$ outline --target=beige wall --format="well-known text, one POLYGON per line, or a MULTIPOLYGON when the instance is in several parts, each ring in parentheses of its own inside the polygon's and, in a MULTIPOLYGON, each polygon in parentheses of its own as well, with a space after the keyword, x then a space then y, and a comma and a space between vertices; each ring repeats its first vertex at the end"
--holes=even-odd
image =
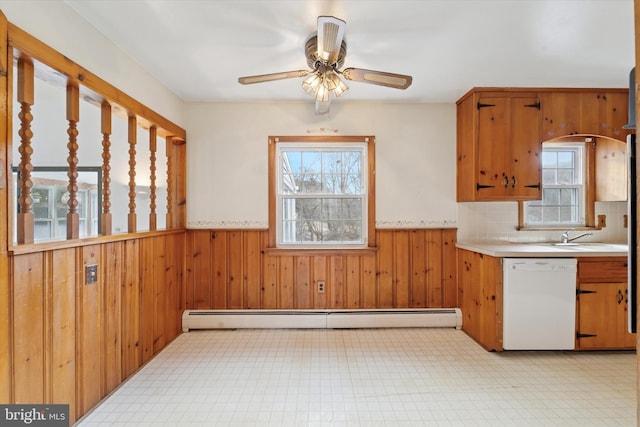
POLYGON ((375 135, 376 142, 376 227, 381 228, 446 228, 456 226, 457 209, 455 198, 455 104, 356 103, 341 99, 333 104, 329 117, 314 115, 313 102, 256 103, 192 103, 187 105, 188 158, 187 223, 189 228, 263 228, 268 226, 268 176, 267 139, 269 135, 375 135))

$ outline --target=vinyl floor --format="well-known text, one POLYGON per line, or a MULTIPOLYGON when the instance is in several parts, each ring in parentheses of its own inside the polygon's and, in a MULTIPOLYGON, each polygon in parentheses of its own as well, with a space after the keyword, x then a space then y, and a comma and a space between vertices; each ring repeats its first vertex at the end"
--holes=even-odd
POLYGON ((116 426, 469 426, 636 426, 636 352, 604 352, 516 351, 497 353, 487 352, 460 330, 445 328, 408 328, 404 329, 358 329, 346 330, 262 329, 219 331, 193 331, 180 336, 75 425, 85 427, 116 426))

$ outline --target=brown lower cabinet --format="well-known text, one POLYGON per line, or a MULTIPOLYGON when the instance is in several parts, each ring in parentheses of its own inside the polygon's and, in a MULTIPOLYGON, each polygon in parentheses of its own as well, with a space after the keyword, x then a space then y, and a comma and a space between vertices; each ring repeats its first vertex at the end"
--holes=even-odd
MULTIPOLYGON (((631 334, 627 332, 628 297, 627 292, 627 257, 586 257, 578 259, 576 310, 576 350, 619 350, 636 348, 637 334, 631 334)), ((503 351, 502 331, 503 319, 503 283, 501 258, 462 249, 458 249, 458 299, 463 318, 463 330, 488 351, 503 351)))
POLYGON ((627 258, 586 258, 578 259, 578 277, 576 333, 576 350, 636 349, 637 334, 628 333, 627 323, 628 309, 627 274, 627 258))

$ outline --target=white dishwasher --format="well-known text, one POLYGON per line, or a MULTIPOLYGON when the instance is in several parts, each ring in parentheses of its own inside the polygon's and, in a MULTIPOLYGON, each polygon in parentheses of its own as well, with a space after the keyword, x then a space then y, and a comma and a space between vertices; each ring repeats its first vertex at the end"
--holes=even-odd
POLYGON ((573 258, 503 258, 503 349, 508 350, 568 350, 575 348, 575 322, 577 261, 573 258))

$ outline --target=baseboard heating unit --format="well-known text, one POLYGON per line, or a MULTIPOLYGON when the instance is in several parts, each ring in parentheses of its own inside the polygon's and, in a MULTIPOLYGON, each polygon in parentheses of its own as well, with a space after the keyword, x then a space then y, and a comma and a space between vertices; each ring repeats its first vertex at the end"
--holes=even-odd
POLYGON ((311 310, 185 310, 182 317, 182 328, 184 332, 199 329, 269 329, 334 329, 357 328, 397 328, 420 327, 440 327, 462 329, 462 314, 459 308, 428 308, 426 309, 375 309, 331 310, 327 309, 311 310))

